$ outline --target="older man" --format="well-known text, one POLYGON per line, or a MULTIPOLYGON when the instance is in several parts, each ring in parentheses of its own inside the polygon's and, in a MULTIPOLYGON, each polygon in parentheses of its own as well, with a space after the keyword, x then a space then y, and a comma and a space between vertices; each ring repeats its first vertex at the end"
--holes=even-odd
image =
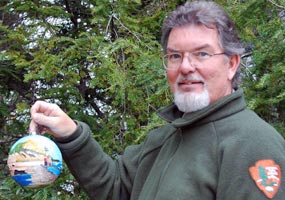
POLYGON ((169 83, 174 96, 174 103, 160 110, 158 114, 169 123, 149 133, 142 144, 128 147, 119 159, 113 160, 103 152, 100 146, 92 137, 88 126, 81 122, 75 122, 71 119, 56 105, 38 101, 31 109, 32 120, 30 126, 30 131, 37 131, 39 127, 44 126, 55 137, 67 164, 79 183, 86 191, 91 199, 134 200, 245 200, 285 199, 285 193, 284 187, 285 181, 285 143, 283 138, 268 124, 251 111, 246 109, 243 92, 239 87, 239 71, 240 57, 243 52, 243 48, 239 40, 234 24, 224 10, 215 3, 206 1, 188 3, 169 14, 164 23, 162 30, 163 35, 162 43, 165 55, 164 62, 169 83))

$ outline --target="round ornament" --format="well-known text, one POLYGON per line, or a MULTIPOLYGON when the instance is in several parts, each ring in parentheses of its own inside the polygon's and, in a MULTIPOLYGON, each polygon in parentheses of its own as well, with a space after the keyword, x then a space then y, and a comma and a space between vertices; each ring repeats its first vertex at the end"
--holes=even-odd
POLYGON ((55 181, 60 174, 62 169, 62 156, 60 151, 56 144, 51 140, 44 136, 35 134, 31 134, 20 139, 13 144, 10 150, 7 163, 12 177, 16 182, 23 186, 32 188, 49 184, 55 181))

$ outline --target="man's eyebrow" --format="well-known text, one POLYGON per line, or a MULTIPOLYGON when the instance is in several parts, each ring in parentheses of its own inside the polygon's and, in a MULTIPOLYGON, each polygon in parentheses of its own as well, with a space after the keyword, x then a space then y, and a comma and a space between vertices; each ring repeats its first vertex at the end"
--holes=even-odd
MULTIPOLYGON (((195 47, 194 49, 190 50, 185 50, 188 51, 196 51, 204 49, 211 48, 211 45, 207 44, 203 44, 203 45, 195 47)), ((183 52, 184 50, 177 49, 173 48, 167 48, 167 51, 174 52, 183 52)))
POLYGON ((180 50, 172 48, 167 48, 167 51, 174 52, 182 52, 180 50))
POLYGON ((211 45, 207 44, 203 44, 203 45, 196 47, 191 51, 195 51, 203 49, 207 49, 212 48, 211 45))

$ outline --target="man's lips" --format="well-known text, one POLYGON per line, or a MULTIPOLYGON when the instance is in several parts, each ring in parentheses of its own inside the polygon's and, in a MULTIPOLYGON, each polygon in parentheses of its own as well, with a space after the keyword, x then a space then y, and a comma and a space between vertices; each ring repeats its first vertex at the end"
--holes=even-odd
POLYGON ((180 81, 179 80, 178 85, 185 85, 200 84, 204 84, 203 81, 197 80, 182 80, 184 81, 180 81))
POLYGON ((188 90, 188 92, 192 91, 196 91, 198 88, 199 92, 200 90, 203 86, 204 82, 200 80, 183 80, 178 82, 178 87, 179 87, 181 91, 187 92, 188 90))

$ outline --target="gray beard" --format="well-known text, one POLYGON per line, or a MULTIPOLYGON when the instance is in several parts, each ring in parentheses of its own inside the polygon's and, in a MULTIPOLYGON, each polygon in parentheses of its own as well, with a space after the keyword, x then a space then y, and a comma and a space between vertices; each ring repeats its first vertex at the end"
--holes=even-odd
POLYGON ((206 107, 210 104, 210 99, 208 91, 204 88, 202 93, 201 94, 186 92, 180 93, 182 92, 176 92, 174 95, 174 101, 180 111, 187 113, 196 111, 206 107))

